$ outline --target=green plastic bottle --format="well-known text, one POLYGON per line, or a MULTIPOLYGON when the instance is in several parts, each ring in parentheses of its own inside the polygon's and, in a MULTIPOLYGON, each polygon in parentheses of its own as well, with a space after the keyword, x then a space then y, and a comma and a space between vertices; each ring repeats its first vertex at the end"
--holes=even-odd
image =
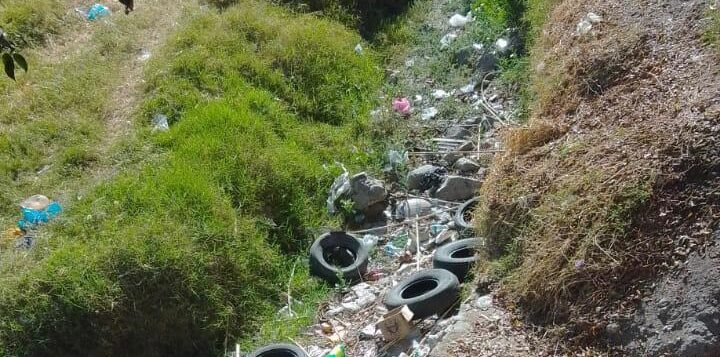
POLYGON ((345 348, 344 344, 339 344, 341 345, 337 345, 326 357, 345 357, 345 348))

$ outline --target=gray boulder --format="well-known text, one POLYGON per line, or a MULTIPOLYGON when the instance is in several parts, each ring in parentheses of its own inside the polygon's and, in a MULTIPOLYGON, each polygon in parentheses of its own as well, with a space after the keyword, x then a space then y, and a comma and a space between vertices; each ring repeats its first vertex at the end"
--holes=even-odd
POLYGON ((474 197, 477 191, 481 185, 481 181, 476 179, 459 176, 448 176, 437 191, 435 193, 435 197, 447 201, 463 201, 474 197))
POLYGON ((463 157, 457 160, 454 165, 455 169, 463 173, 472 173, 476 172, 481 168, 480 164, 471 159, 463 157))
MULTIPOLYGON (((464 156, 464 154, 453 151, 443 155, 442 159, 448 166, 452 166, 458 159, 464 156)), ((471 151, 475 150, 475 146, 473 142, 469 141, 466 141, 457 148, 456 151, 471 151)))
POLYGON ((439 184, 445 171, 442 167, 431 165, 424 165, 409 172, 407 178, 407 186, 408 190, 416 190, 425 191, 439 184))
POLYGON ((384 186, 383 182, 368 176, 364 171, 354 176, 350 179, 350 196, 354 204, 353 209, 363 212, 366 216, 376 216, 378 211, 382 212, 387 204, 387 199, 388 193, 384 186))
POLYGON ((482 78, 488 73, 492 72, 498 68, 498 60, 496 56, 491 52, 486 52, 481 55, 476 64, 475 68, 478 74, 482 78))
POLYGON ((446 137, 452 139, 465 139, 471 135, 473 134, 466 128, 467 127, 457 125, 449 128, 446 132, 446 137))

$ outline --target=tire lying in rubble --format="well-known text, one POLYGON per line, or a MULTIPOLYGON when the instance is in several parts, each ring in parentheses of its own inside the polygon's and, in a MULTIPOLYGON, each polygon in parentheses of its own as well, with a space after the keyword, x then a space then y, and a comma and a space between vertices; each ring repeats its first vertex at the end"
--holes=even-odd
POLYGON ((330 232, 322 235, 314 242, 310 249, 310 270, 312 274, 332 284, 336 284, 340 282, 341 278, 346 282, 352 282, 359 281, 366 272, 369 258, 368 251, 361 240, 344 232, 330 232))
POLYGON ((455 275, 461 283, 463 282, 473 264, 478 258, 475 252, 480 248, 481 242, 479 238, 470 238, 456 241, 442 246, 437 249, 433 257, 433 268, 438 269, 444 269, 449 271, 455 275))
POLYGON ((273 344, 261 348, 247 355, 247 357, 308 357, 301 349, 296 346, 288 344, 273 344))
POLYGON ((459 282, 456 276, 447 270, 437 269, 428 269, 413 274, 393 287, 385 296, 384 302, 388 309, 392 309, 407 305, 414 314, 414 319, 422 319, 436 314, 441 315, 454 305, 459 296, 459 282))
POLYGON ((473 210, 477 204, 480 198, 474 198, 467 201, 460 206, 456 212, 454 219, 454 221, 458 231, 462 232, 463 231, 472 230, 473 228, 470 221, 470 216, 473 210))

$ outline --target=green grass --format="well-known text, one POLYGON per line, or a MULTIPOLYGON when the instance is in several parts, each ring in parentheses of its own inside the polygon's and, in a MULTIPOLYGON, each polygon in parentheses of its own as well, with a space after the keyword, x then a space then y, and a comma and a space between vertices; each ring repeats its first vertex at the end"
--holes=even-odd
POLYGON ((715 48, 716 52, 720 54, 720 9, 714 8, 707 11, 708 22, 708 26, 703 36, 704 41, 709 45, 715 48))
POLYGON ((84 179, 98 166, 106 166, 116 158, 104 155, 95 160, 86 160, 97 152, 106 135, 106 110, 111 104, 111 95, 119 84, 121 68, 129 61, 133 61, 140 49, 138 44, 145 34, 144 31, 156 21, 155 15, 164 7, 164 2, 157 2, 130 16, 117 13, 102 21, 94 22, 82 29, 84 40, 70 41, 61 55, 49 56, 50 51, 44 48, 28 48, 22 51, 31 66, 29 72, 19 74, 17 82, 6 79, 0 80, 0 97, 4 103, 0 108, 0 195, 0 224, 5 228, 17 219, 17 203, 29 195, 41 193, 54 198, 69 190, 77 190, 85 185, 84 179), (86 159, 78 160, 78 153, 86 153, 86 159))
POLYGON ((8 35, 8 37, 19 45, 34 45, 42 43, 48 35, 55 34, 61 31, 62 27, 67 25, 64 21, 63 17, 70 8, 67 6, 69 2, 61 0, 34 0, 30 1, 20 0, 4 0, 0 2, 0 23, 3 29, 8 35))
MULTIPOLYGON (((317 227, 335 223, 324 213, 326 190, 339 172, 335 160, 351 168, 367 164, 375 157, 366 150, 372 143, 364 137, 367 116, 379 88, 381 72, 371 51, 359 56, 352 50, 361 38, 337 23, 307 15, 296 15, 262 2, 243 1, 220 12, 211 10, 196 14, 154 58, 147 72, 147 95, 138 116, 145 123, 154 113, 167 113, 173 123, 169 132, 150 135, 147 127, 137 139, 151 141, 158 153, 137 171, 127 170, 74 203, 39 239, 40 245, 27 256, 11 255, 0 270, 0 355, 114 355, 219 355, 238 340, 246 347, 296 334, 300 326, 311 323, 317 302, 327 290, 309 278, 305 263, 296 264, 296 252, 303 257, 317 227), (271 324, 284 302, 289 280, 299 316, 271 324)), ((92 150, 77 144, 64 147, 63 163, 84 164, 93 157, 92 150)), ((120 149, 132 151, 132 143, 120 149)))

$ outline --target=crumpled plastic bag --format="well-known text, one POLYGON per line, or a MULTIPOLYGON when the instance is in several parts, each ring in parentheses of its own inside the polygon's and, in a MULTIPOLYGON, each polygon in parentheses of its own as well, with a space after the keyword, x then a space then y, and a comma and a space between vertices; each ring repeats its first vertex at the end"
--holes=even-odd
POLYGON ((87 12, 86 16, 88 20, 93 21, 109 15, 111 10, 107 7, 101 4, 95 3, 97 4, 92 5, 88 11, 87 12))
POLYGON ((407 151, 390 150, 389 152, 388 150, 388 163, 392 167, 396 167, 404 165, 408 160, 409 159, 407 151))
POLYGON ((411 111, 411 106, 409 100, 405 97, 401 97, 399 98, 395 98, 392 103, 392 106, 395 111, 403 115, 409 115, 411 111))
POLYGON ((468 12, 466 16, 463 16, 459 14, 454 14, 448 21, 451 27, 461 27, 465 26, 469 22, 473 21, 472 12, 468 12))
POLYGON ((331 187, 329 191, 329 195, 327 201, 327 209, 330 214, 336 213, 336 208, 335 204, 338 199, 344 195, 349 193, 351 189, 349 177, 349 173, 345 167, 341 164, 342 170, 343 168, 343 173, 336 178, 331 187))
POLYGON ((444 48, 449 46, 452 41, 458 37, 457 33, 451 32, 442 37, 440 41, 441 44, 441 48, 444 48))

